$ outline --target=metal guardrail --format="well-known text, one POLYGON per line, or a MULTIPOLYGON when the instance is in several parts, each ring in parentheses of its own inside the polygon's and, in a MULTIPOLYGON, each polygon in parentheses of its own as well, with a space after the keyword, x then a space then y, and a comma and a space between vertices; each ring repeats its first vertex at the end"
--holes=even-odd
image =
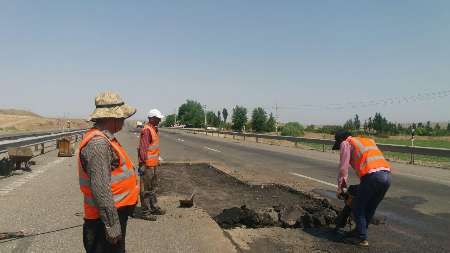
MULTIPOLYGON (((220 134, 233 136, 234 139, 236 136, 245 138, 256 138, 256 142, 259 142, 259 139, 274 140, 278 140, 289 141, 295 143, 306 143, 319 144, 323 145, 323 151, 325 151, 325 145, 333 145, 335 140, 325 139, 319 139, 299 137, 285 136, 268 135, 251 133, 247 133, 227 131, 209 130, 202 129, 182 128, 174 128, 178 130, 189 131, 193 133, 215 134, 220 135, 220 134)), ((402 145, 384 144, 377 144, 382 151, 394 152, 411 154, 411 163, 414 163, 414 155, 422 155, 444 157, 450 157, 450 149, 440 148, 435 148, 415 146, 414 147, 402 145)))
POLYGON ((32 139, 25 139, 28 137, 19 137, 26 140, 20 141, 20 140, 13 142, 4 144, 0 144, 0 154, 7 153, 7 149, 13 147, 34 147, 34 151, 40 151, 41 154, 45 153, 46 144, 51 143, 56 146, 56 140, 57 140, 63 137, 75 136, 75 141, 78 141, 78 137, 88 129, 82 129, 68 132, 63 132, 55 134, 45 135, 41 137, 37 137, 32 139))

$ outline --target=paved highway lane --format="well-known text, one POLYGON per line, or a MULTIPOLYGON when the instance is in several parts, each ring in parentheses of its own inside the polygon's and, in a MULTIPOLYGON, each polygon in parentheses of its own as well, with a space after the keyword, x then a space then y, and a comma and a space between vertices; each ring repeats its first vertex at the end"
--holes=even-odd
MULTIPOLYGON (((304 185, 305 189, 310 190, 330 198, 334 198, 334 193, 338 161, 336 155, 313 151, 251 143, 241 143, 228 139, 162 130, 161 139, 162 155, 165 160, 183 160, 187 161, 200 160, 210 161, 222 164, 230 168, 252 174, 261 181, 288 182, 296 182, 304 185)), ((378 214, 386 217, 390 232, 403 239, 403 243, 413 243, 417 249, 440 251, 441 250, 450 251, 450 244, 447 239, 450 232, 450 179, 450 171, 446 170, 394 163, 393 184, 385 200, 380 207, 378 214)), ((371 229, 372 234, 381 234, 388 231, 375 231, 378 229, 371 229)), ((355 177, 350 181, 356 183, 355 177)))

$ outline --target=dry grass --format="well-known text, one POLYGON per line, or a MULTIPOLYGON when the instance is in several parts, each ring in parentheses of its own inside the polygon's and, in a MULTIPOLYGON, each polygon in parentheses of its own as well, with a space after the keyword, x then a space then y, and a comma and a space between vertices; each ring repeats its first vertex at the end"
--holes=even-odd
POLYGON ((90 124, 84 120, 80 119, 68 119, 48 118, 42 117, 34 113, 20 110, 8 109, 6 110, 0 110, 0 133, 12 133, 21 132, 38 131, 42 131, 60 129, 63 127, 66 120, 71 120, 71 128, 85 128, 90 126, 90 124))

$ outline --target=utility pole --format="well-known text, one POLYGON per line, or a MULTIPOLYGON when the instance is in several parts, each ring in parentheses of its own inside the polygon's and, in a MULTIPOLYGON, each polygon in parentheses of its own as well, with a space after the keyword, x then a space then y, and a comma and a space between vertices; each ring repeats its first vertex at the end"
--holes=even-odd
POLYGON ((204 124, 206 130, 207 128, 207 124, 206 109, 206 105, 203 105, 204 113, 204 124))
POLYGON ((275 113, 276 111, 275 116, 275 123, 276 131, 276 135, 278 135, 278 117, 279 119, 278 110, 279 108, 277 104, 275 106, 275 113))
POLYGON ((176 107, 174 111, 175 117, 175 123, 173 124, 177 125, 177 110, 176 107))

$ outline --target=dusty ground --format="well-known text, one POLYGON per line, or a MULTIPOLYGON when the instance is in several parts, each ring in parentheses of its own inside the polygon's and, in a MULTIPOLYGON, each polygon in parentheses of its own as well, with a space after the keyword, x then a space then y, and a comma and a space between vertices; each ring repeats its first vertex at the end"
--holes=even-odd
POLYGON ((60 129, 64 126, 66 121, 69 120, 71 123, 71 128, 87 128, 90 124, 83 119, 71 119, 49 118, 42 117, 38 115, 31 112, 24 111, 18 110, 0 110, 0 134, 12 133, 21 132, 38 131, 42 131, 60 129))

